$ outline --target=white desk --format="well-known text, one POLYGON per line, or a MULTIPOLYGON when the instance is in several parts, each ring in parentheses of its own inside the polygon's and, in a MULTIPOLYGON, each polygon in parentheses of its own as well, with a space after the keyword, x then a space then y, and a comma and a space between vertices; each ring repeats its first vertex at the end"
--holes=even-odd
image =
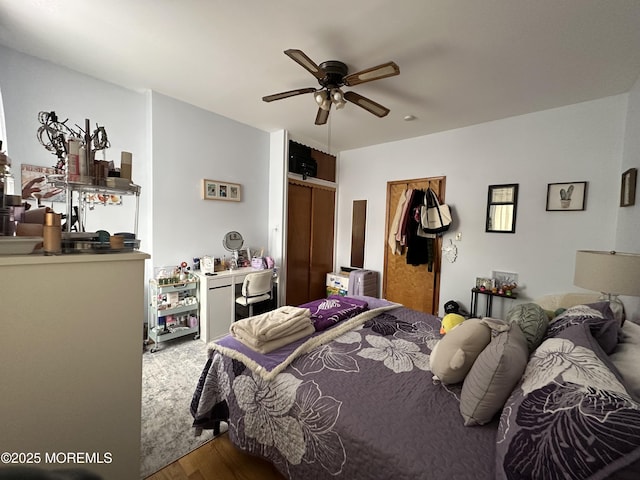
POLYGON ((235 318, 235 312, 236 286, 242 284, 247 274, 260 271, 249 267, 245 267, 232 270, 220 271, 211 276, 206 275, 200 272, 195 272, 200 281, 200 338, 206 343, 229 333, 229 329, 235 318))

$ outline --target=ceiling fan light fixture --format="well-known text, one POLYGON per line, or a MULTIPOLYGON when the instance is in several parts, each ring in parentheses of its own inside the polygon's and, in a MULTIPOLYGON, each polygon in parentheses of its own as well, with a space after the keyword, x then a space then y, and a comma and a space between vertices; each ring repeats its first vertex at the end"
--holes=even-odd
POLYGON ((335 88, 331 90, 331 99, 334 104, 335 104, 337 110, 343 108, 346 103, 342 92, 339 88, 335 88))
POLYGON ((328 101, 328 92, 325 90, 320 90, 315 93, 314 98, 317 104, 321 107, 324 102, 328 101))

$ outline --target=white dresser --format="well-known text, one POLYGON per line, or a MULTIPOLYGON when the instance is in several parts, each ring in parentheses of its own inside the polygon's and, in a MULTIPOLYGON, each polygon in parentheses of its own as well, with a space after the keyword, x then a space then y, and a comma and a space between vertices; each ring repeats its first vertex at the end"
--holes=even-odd
POLYGON ((144 262, 150 255, 138 252, 112 254, 86 254, 51 256, 32 255, 0 256, 0 297, 2 328, 0 339, 0 377, 2 385, 0 399, 1 451, 37 455, 28 466, 50 469, 63 468, 82 468, 95 472, 105 480, 136 479, 140 474, 141 395, 143 319, 144 315, 144 262), (85 463, 74 462, 73 455, 85 463))

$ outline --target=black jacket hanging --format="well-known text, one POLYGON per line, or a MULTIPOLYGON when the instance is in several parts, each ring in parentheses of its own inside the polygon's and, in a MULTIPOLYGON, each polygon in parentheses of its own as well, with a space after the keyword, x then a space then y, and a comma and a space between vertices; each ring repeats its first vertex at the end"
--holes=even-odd
POLYGON ((429 272, 433 271, 434 253, 434 239, 420 236, 417 235, 417 230, 420 224, 415 215, 416 209, 419 213, 420 208, 424 203, 424 199, 425 191, 415 189, 410 208, 410 215, 407 224, 407 253, 406 258, 407 264, 416 266, 427 263, 429 272))

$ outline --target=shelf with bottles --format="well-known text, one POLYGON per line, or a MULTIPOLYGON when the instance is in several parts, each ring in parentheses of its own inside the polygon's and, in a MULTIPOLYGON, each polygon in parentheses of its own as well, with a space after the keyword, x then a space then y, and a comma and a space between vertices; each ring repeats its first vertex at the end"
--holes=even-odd
MULTIPOLYGON (((153 342, 152 353, 157 351, 159 343, 188 335, 194 334, 194 340, 199 338, 199 283, 197 277, 190 275, 175 275, 149 279, 149 302, 147 343, 153 342), (180 283, 163 283, 176 281, 180 283)), ((162 267, 158 272, 166 272, 162 267)))

